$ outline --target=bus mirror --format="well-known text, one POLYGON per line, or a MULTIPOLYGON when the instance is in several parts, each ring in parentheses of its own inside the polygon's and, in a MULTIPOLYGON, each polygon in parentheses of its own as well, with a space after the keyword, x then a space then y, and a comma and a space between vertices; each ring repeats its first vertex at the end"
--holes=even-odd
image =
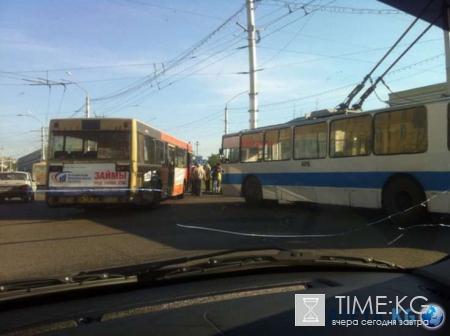
POLYGON ((223 155, 223 151, 224 152, 222 147, 221 149, 220 147, 219 151, 219 155, 223 155))

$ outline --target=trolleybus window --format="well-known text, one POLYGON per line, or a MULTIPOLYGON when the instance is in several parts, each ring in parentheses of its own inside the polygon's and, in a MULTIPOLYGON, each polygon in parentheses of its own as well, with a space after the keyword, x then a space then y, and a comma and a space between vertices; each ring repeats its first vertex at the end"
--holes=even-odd
POLYGON ((232 136, 230 137, 224 137, 223 140, 223 146, 222 146, 224 151, 223 153, 225 161, 223 162, 228 163, 235 163, 239 162, 239 136, 232 136))
POLYGON ((265 132, 264 160, 268 161, 272 161, 289 160, 291 156, 292 131, 291 128, 285 128, 278 130, 270 130, 265 132))
POLYGON ((254 162, 261 161, 263 156, 263 132, 256 133, 243 135, 242 134, 241 141, 241 162, 254 162))
POLYGON ((359 156, 370 155, 372 151, 372 119, 371 115, 364 115, 366 116, 355 117, 336 120, 331 122, 330 133, 330 157, 338 157, 359 156))
POLYGON ((376 114, 374 118, 375 141, 374 148, 374 154, 381 155, 397 154, 420 153, 426 152, 428 147, 427 134, 427 115, 426 108, 422 106, 413 108, 386 112, 376 114))
POLYGON ((323 123, 299 126, 295 127, 294 140, 295 138, 294 147, 294 159, 301 159, 325 158, 327 149, 327 123, 323 122, 323 123))

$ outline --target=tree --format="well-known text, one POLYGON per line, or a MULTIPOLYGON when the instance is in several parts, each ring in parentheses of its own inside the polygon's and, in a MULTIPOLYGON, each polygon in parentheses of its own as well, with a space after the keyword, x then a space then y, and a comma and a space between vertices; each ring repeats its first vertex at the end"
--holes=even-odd
POLYGON ((211 167, 215 166, 219 161, 220 163, 220 158, 219 154, 211 154, 208 158, 208 162, 211 167))

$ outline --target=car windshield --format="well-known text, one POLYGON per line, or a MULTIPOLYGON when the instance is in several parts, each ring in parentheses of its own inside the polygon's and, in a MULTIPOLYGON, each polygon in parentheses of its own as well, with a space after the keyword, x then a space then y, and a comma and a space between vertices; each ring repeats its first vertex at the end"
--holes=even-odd
POLYGON ((27 180, 27 175, 23 173, 0 173, 0 181, 9 181, 7 180, 14 181, 23 181, 27 180))
POLYGON ((0 227, 0 282, 18 279, 49 277, 164 260, 226 250, 276 247, 296 251, 379 259, 413 269, 439 262, 450 253, 450 121, 449 36, 443 34, 440 6, 421 0, 402 8, 404 1, 350 0, 178 0, 24 1, 4 0, 0 2, 0 227), (30 179, 29 183, 9 183, 30 179))

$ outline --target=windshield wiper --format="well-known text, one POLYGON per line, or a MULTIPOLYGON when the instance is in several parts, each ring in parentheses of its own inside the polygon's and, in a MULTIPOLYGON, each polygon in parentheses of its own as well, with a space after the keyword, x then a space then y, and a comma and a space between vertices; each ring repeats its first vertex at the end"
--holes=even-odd
POLYGON ((18 280, 6 282, 0 284, 0 294, 2 293, 16 291, 22 291, 29 292, 35 289, 47 287, 54 287, 69 286, 74 284, 79 285, 97 281, 123 279, 127 278, 124 276, 119 274, 103 273, 92 273, 88 274, 85 272, 84 272, 71 276, 67 276, 47 278, 28 279, 18 280))
MULTIPOLYGON (((264 248, 258 248, 236 249, 206 254, 199 255, 143 264, 99 270, 94 273, 110 273, 121 274, 125 276, 138 276, 138 281, 152 281, 160 279, 167 279, 173 277, 203 273, 234 268, 242 269, 255 266, 259 267, 272 266, 346 266, 400 270, 405 268, 393 263, 368 257, 339 256, 331 255, 322 255, 309 252, 293 251, 277 247, 268 247, 264 248), (244 252, 261 252, 264 251, 278 251, 277 253, 271 254, 249 254, 244 252), (202 261, 198 263, 191 263, 195 261, 202 261), (229 256, 235 254, 235 256, 229 256)), ((83 274, 89 275, 89 272, 83 274)))
POLYGON ((125 281, 133 277, 139 282, 146 282, 217 271, 244 269, 251 267, 282 266, 328 266, 332 265, 401 270, 405 268, 393 263, 372 258, 345 256, 322 255, 309 252, 293 251, 277 247, 268 247, 264 248, 258 248, 236 249, 199 255, 141 264, 79 273, 70 277, 24 280, 0 284, 0 293, 18 290, 28 290, 43 287, 60 287, 66 285, 100 283, 113 280, 125 281), (278 251, 273 254, 248 254, 245 252, 261 252, 263 251, 278 251), (194 261, 202 261, 197 263, 194 261))

